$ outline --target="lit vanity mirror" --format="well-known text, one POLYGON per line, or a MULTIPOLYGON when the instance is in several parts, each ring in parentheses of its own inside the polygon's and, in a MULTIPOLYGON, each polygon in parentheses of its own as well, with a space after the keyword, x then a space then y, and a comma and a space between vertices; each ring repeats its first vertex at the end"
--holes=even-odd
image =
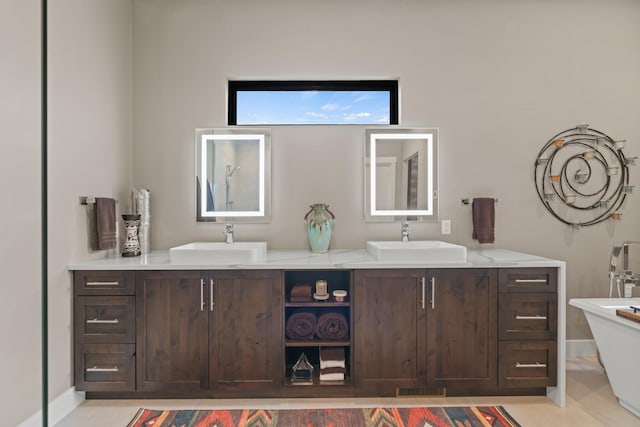
POLYGON ((376 128, 365 130, 365 219, 373 221, 437 219, 437 160, 438 130, 434 128, 376 128))
POLYGON ((269 200, 270 186, 270 131, 266 129, 242 129, 225 128, 221 129, 196 129, 196 219, 203 222, 222 221, 242 221, 263 222, 269 220, 270 206, 269 200))

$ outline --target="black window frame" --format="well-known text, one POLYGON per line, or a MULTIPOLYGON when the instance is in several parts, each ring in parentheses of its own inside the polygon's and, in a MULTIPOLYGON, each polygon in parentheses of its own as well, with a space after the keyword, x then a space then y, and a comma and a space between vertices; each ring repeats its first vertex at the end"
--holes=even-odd
MULTIPOLYGON (((231 126, 237 125, 237 92, 254 91, 372 91, 384 91, 389 92, 389 121, 388 125, 399 125, 399 99, 398 80, 285 80, 228 80, 228 99, 227 124, 231 126)), ((254 125, 279 125, 271 123, 260 123, 254 125)))

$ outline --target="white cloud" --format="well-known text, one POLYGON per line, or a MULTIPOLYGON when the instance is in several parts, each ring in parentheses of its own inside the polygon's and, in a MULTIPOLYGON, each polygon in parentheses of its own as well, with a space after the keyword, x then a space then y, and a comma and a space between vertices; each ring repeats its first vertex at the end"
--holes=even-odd
POLYGON ((328 103, 321 106, 321 109, 327 111, 333 111, 339 108, 339 105, 337 104, 328 103))
POLYGON ((375 96, 367 94, 365 94, 356 98, 354 102, 358 102, 370 100, 375 99, 375 96))
POLYGON ((389 118, 388 116, 384 116, 376 120, 377 122, 382 123, 389 123, 389 118))
POLYGON ((347 120, 353 120, 359 118, 364 118, 369 117, 372 115, 370 113, 366 112, 362 112, 358 113, 354 113, 344 114, 344 119, 347 120))
POLYGON ((328 118, 328 115, 324 114, 325 113, 311 112, 306 112, 305 115, 315 118, 319 118, 326 119, 328 118))

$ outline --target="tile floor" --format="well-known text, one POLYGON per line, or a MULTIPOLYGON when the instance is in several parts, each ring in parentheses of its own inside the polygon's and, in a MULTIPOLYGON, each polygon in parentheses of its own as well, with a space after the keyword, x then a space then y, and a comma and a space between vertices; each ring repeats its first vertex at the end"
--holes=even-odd
POLYGON ((524 427, 594 426, 621 427, 640 426, 640 420, 619 405, 611 390, 607 378, 595 358, 568 359, 567 366, 567 408, 560 408, 544 396, 528 397, 410 398, 296 399, 249 399, 187 400, 90 400, 86 401, 58 423, 55 427, 125 427, 140 407, 163 409, 176 409, 199 408, 205 409, 224 408, 270 408, 281 409, 327 407, 358 407, 433 406, 502 405, 524 427))

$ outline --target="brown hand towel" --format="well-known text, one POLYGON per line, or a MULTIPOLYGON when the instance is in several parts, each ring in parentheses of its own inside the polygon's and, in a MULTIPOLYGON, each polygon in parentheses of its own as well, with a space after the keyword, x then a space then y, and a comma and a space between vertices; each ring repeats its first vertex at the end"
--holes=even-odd
POLYGON ((297 284, 293 286, 293 287, 290 293, 290 302, 304 302, 312 300, 312 289, 310 284, 297 284))
POLYGON ((116 230, 116 208, 115 210, 116 201, 112 198, 95 198, 96 223, 96 227, 98 238, 98 249, 102 250, 115 248, 117 243, 116 230))
POLYGON ((473 228, 472 238, 477 240, 481 243, 494 243, 495 211, 495 198, 474 198, 472 204, 473 228))
POLYGON ((344 347, 320 347, 320 366, 321 370, 327 368, 345 368, 345 356, 344 347))

